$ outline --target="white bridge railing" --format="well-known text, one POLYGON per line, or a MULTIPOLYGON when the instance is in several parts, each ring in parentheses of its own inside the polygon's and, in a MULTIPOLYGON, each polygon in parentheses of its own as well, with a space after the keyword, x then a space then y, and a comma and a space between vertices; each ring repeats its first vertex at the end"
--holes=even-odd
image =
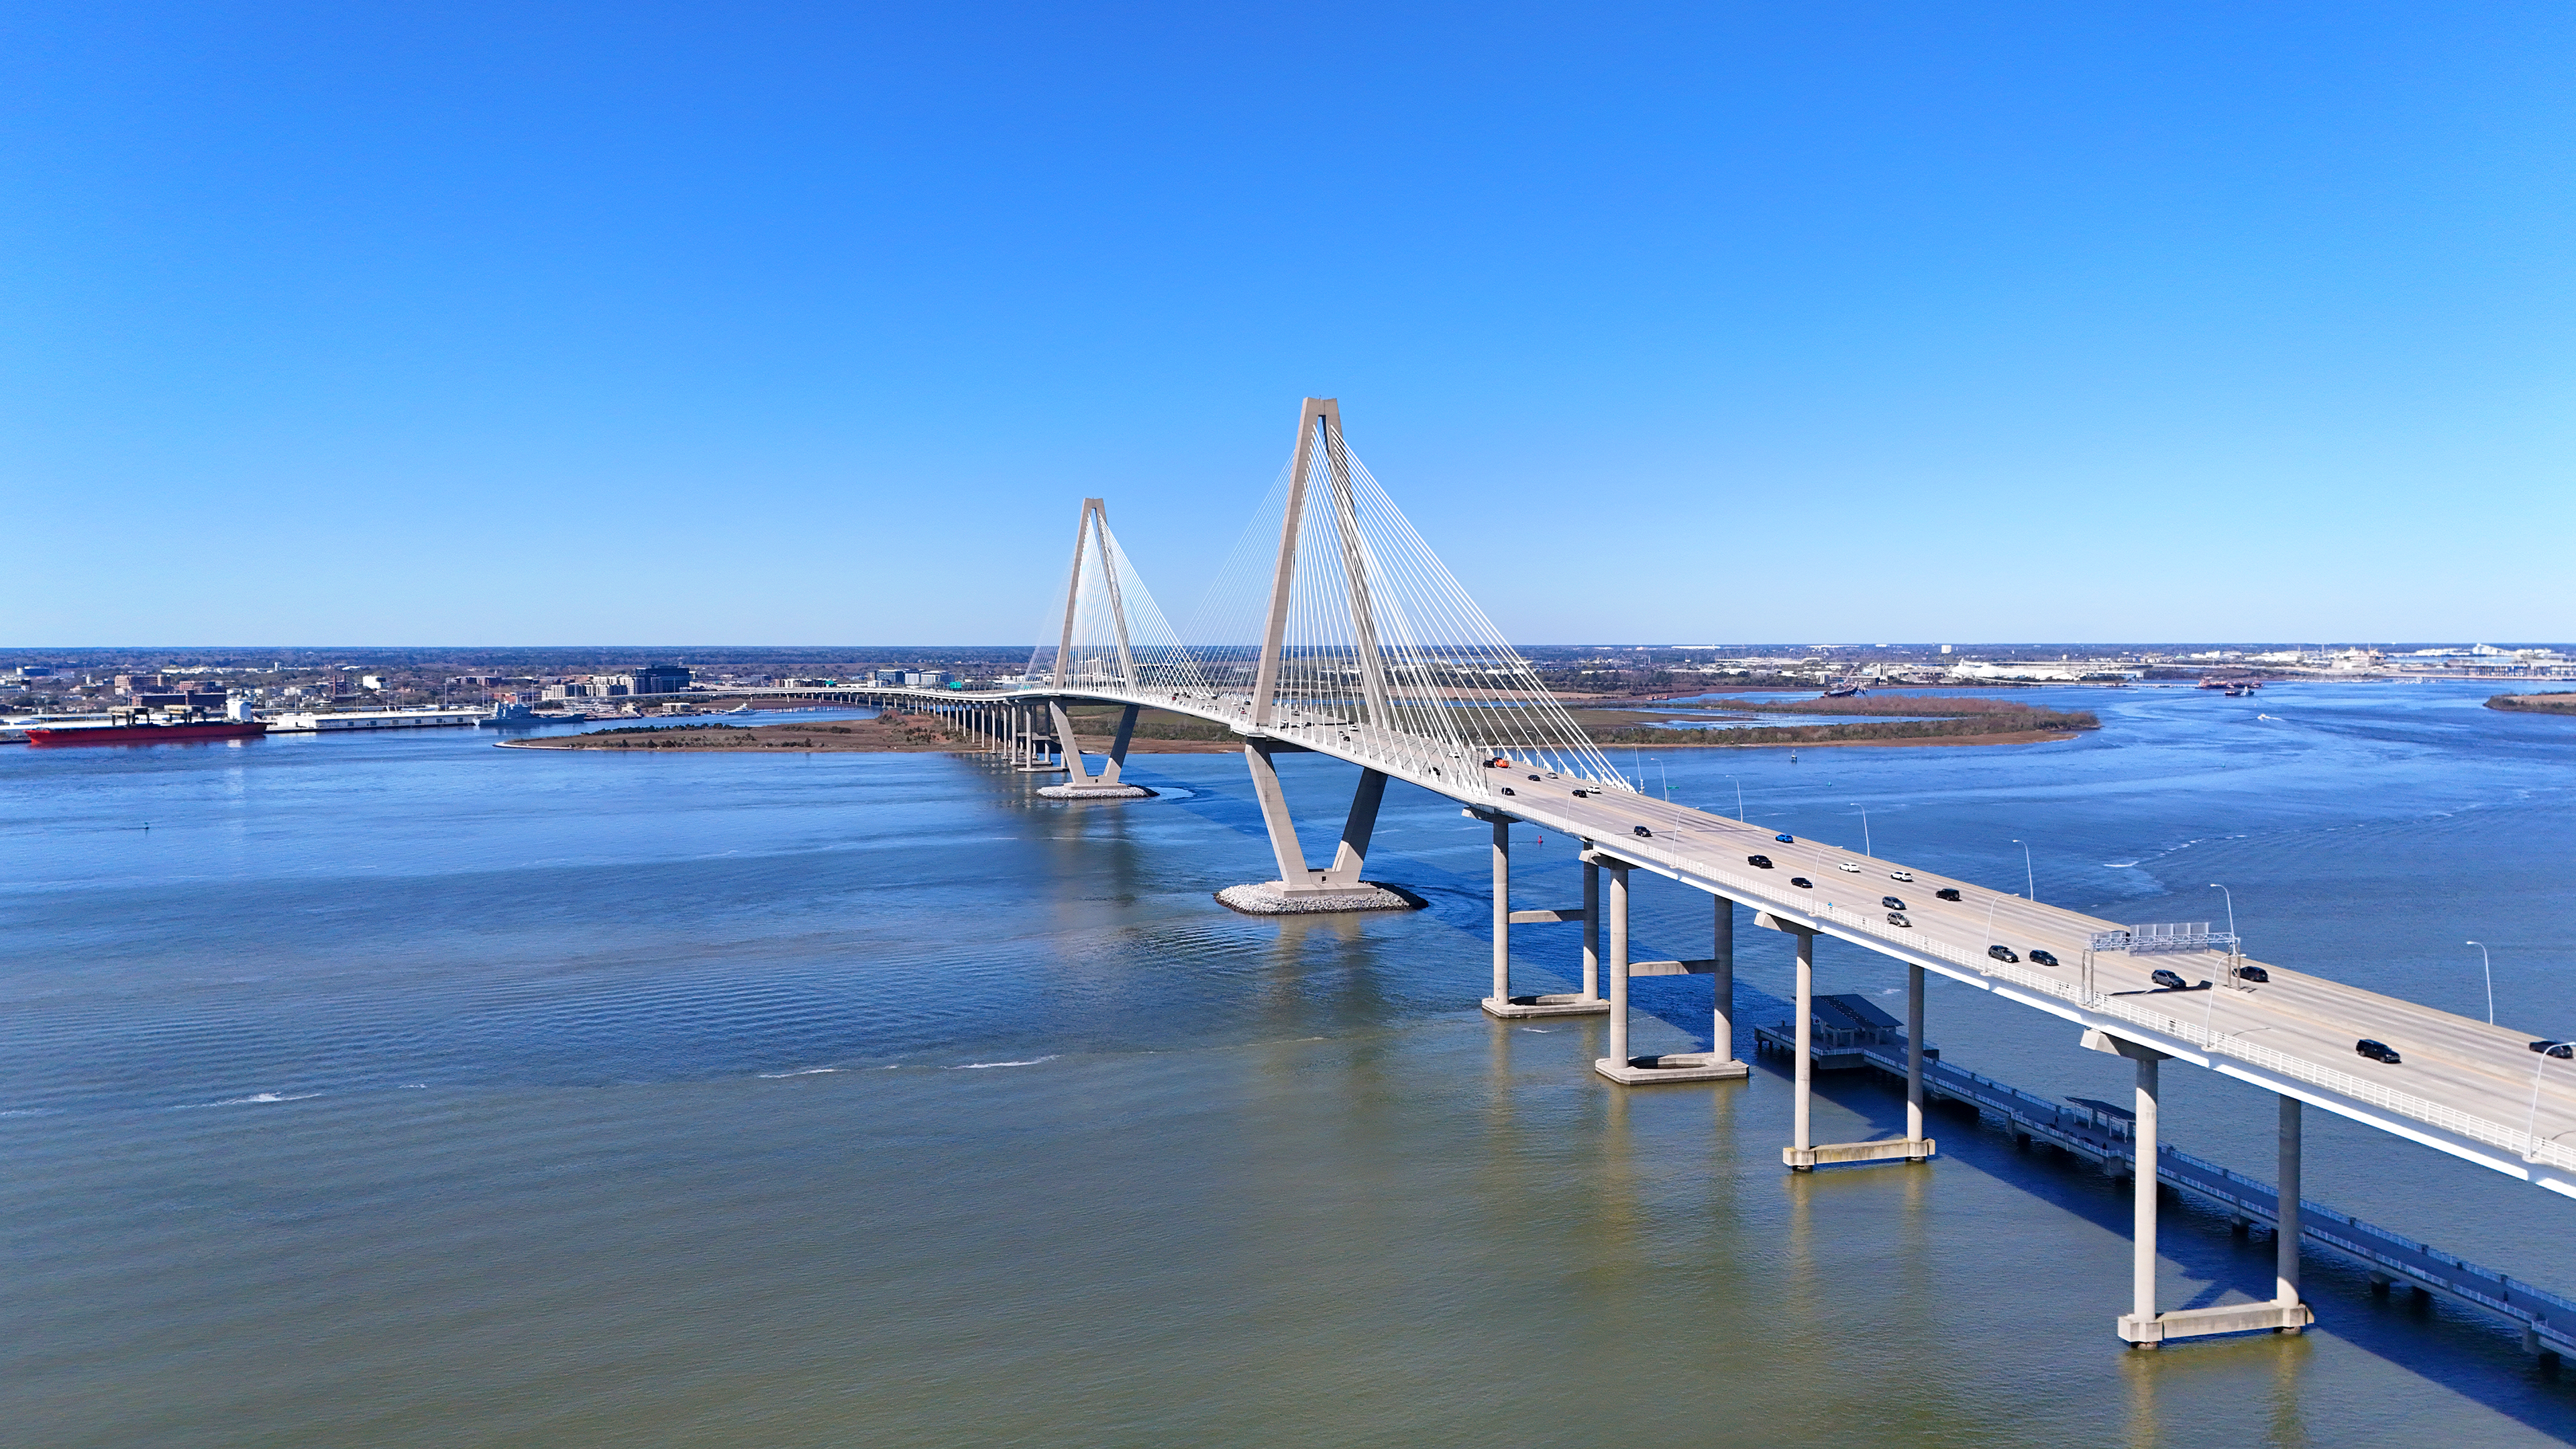
MULTIPOLYGON (((2070 981, 1888 926, 1864 913, 1823 900, 1801 909, 1840 928, 1953 963, 1979 975, 2069 1002, 2097 1015, 2127 1022, 2218 1056, 2222 1055, 2520 1157, 2524 1162, 2576 1171, 2576 1148, 2337 1069, 2238 1039, 2202 1023, 2192 1023, 2127 999, 2091 991, 2081 980, 2070 981)), ((1742 891, 1743 901, 1765 900, 1773 893, 1761 883, 1704 865, 1640 840, 1607 847, 1623 857, 1659 856, 1675 870, 1742 891)))

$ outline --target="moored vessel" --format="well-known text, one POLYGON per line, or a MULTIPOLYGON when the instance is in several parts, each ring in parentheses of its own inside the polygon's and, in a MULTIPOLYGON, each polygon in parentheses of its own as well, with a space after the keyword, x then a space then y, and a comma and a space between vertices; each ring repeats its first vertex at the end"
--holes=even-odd
POLYGON ((254 737, 267 733, 268 724, 255 720, 209 719, 153 720, 130 716, 101 724, 80 724, 56 726, 28 726, 25 739, 31 747, 152 743, 254 737))

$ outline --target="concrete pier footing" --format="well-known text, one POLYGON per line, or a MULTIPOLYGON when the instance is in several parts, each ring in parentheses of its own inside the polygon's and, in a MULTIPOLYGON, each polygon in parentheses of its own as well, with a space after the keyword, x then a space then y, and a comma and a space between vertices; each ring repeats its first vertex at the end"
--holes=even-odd
POLYGON ((1799 1170, 1809 1170, 1822 1165, 1892 1161, 1925 1161, 1937 1155, 1937 1144, 1933 1139, 1918 1137, 1885 1139, 1841 1144, 1820 1144, 1802 1148, 1791 1146, 1782 1148, 1784 1165, 1799 1170))
POLYGON ((1504 999, 1490 997, 1482 998, 1481 1007, 1488 1015, 1505 1020, 1542 1017, 1564 1017, 1608 1014, 1611 1005, 1606 999, 1585 997, 1577 993, 1520 996, 1504 999))
POLYGON ((2145 1347, 2178 1338, 2264 1331, 2298 1331, 2314 1323, 2314 1315, 2305 1303, 2262 1302, 2170 1311, 2142 1317, 2134 1313, 2118 1317, 2118 1336, 2133 1345, 2145 1347))
POLYGON ((1036 793, 1043 798, 1080 800, 1097 799, 1132 799, 1156 797, 1157 792, 1140 785, 1096 782, 1088 784, 1069 783, 1041 787, 1036 793))
POLYGON ((1719 1057, 1713 1053, 1670 1053, 1657 1056, 1632 1057, 1623 1062, 1608 1058, 1596 1059, 1592 1065, 1597 1074, 1624 1085, 1738 1080, 1749 1077, 1749 1066, 1744 1062, 1719 1057))
POLYGON ((1249 915, 1285 915, 1421 909, 1427 902, 1404 891, 1380 883, 1358 882, 1348 889, 1290 892, 1282 890, 1277 882, 1233 885, 1215 892, 1215 900, 1231 909, 1249 915))

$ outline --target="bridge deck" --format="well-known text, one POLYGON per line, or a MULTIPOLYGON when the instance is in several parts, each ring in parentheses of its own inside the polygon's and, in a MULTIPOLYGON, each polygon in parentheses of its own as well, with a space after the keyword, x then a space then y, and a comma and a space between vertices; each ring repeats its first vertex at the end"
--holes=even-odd
POLYGON ((2166 966, 2194 981, 2225 982, 2226 957, 2204 952, 2143 956, 2087 952, 2091 937, 2121 925, 1806 838, 1782 845, 1770 830, 1544 767, 1486 768, 1486 752, 1464 743, 1377 730, 1354 720, 1284 709, 1267 729, 1254 729, 1248 695, 1062 688, 983 692, 881 687, 833 691, 839 696, 953 705, 1070 699, 1161 708, 1272 737, 1374 769, 1468 804, 1583 839, 1639 867, 1756 908, 1787 927, 1837 937, 2081 1025, 2106 1031, 2576 1198, 2576 1063, 2551 1073, 2519 1032, 2267 963, 2268 983, 2179 993, 2155 989, 2148 972, 2166 966), (2403 1064, 2388 1067, 2354 1053, 2362 1037, 2397 1048, 2403 1064), (1882 896, 1901 898, 1908 926, 1889 923, 1882 896), (2050 950, 2062 964, 2052 969, 2029 961, 2031 948, 2050 950), (2019 963, 1989 959, 1989 944, 2010 946, 2019 963), (1943 887, 1961 892, 1957 904, 1935 897, 1943 887), (1748 862, 1757 853, 1775 863, 1767 870, 1748 862))

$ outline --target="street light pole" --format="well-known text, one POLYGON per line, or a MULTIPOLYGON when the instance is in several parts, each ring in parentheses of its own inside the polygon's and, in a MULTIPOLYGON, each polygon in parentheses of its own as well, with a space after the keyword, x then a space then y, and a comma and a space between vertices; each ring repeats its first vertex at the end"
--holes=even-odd
POLYGON ((2015 838, 2012 843, 2022 844, 2025 852, 2026 874, 2026 885, 2028 889, 2028 898, 2036 902, 2035 873, 2031 861, 2030 849, 2027 843, 2015 838))
POLYGON ((1744 819, 1744 804, 1740 781, 1735 775, 1725 776, 1735 783, 1735 787, 1738 798, 1738 819, 1741 824, 1744 819))
POLYGON ((2487 1020, 2491 1026, 2494 1022, 2494 1010, 2491 963, 2491 957, 2485 944, 2472 940, 2465 943, 2478 946, 2481 951, 2484 971, 2487 1000, 2487 1020))
POLYGON ((2209 888, 2221 889, 2226 898, 2230 937, 2236 936, 2236 924, 2233 914, 2232 891, 2224 885, 2212 882, 2209 888))
POLYGON ((1860 802, 1848 802, 1861 810, 1864 826, 1864 855, 1875 855, 1871 845, 1867 811, 1865 806, 1860 805, 1860 802))

